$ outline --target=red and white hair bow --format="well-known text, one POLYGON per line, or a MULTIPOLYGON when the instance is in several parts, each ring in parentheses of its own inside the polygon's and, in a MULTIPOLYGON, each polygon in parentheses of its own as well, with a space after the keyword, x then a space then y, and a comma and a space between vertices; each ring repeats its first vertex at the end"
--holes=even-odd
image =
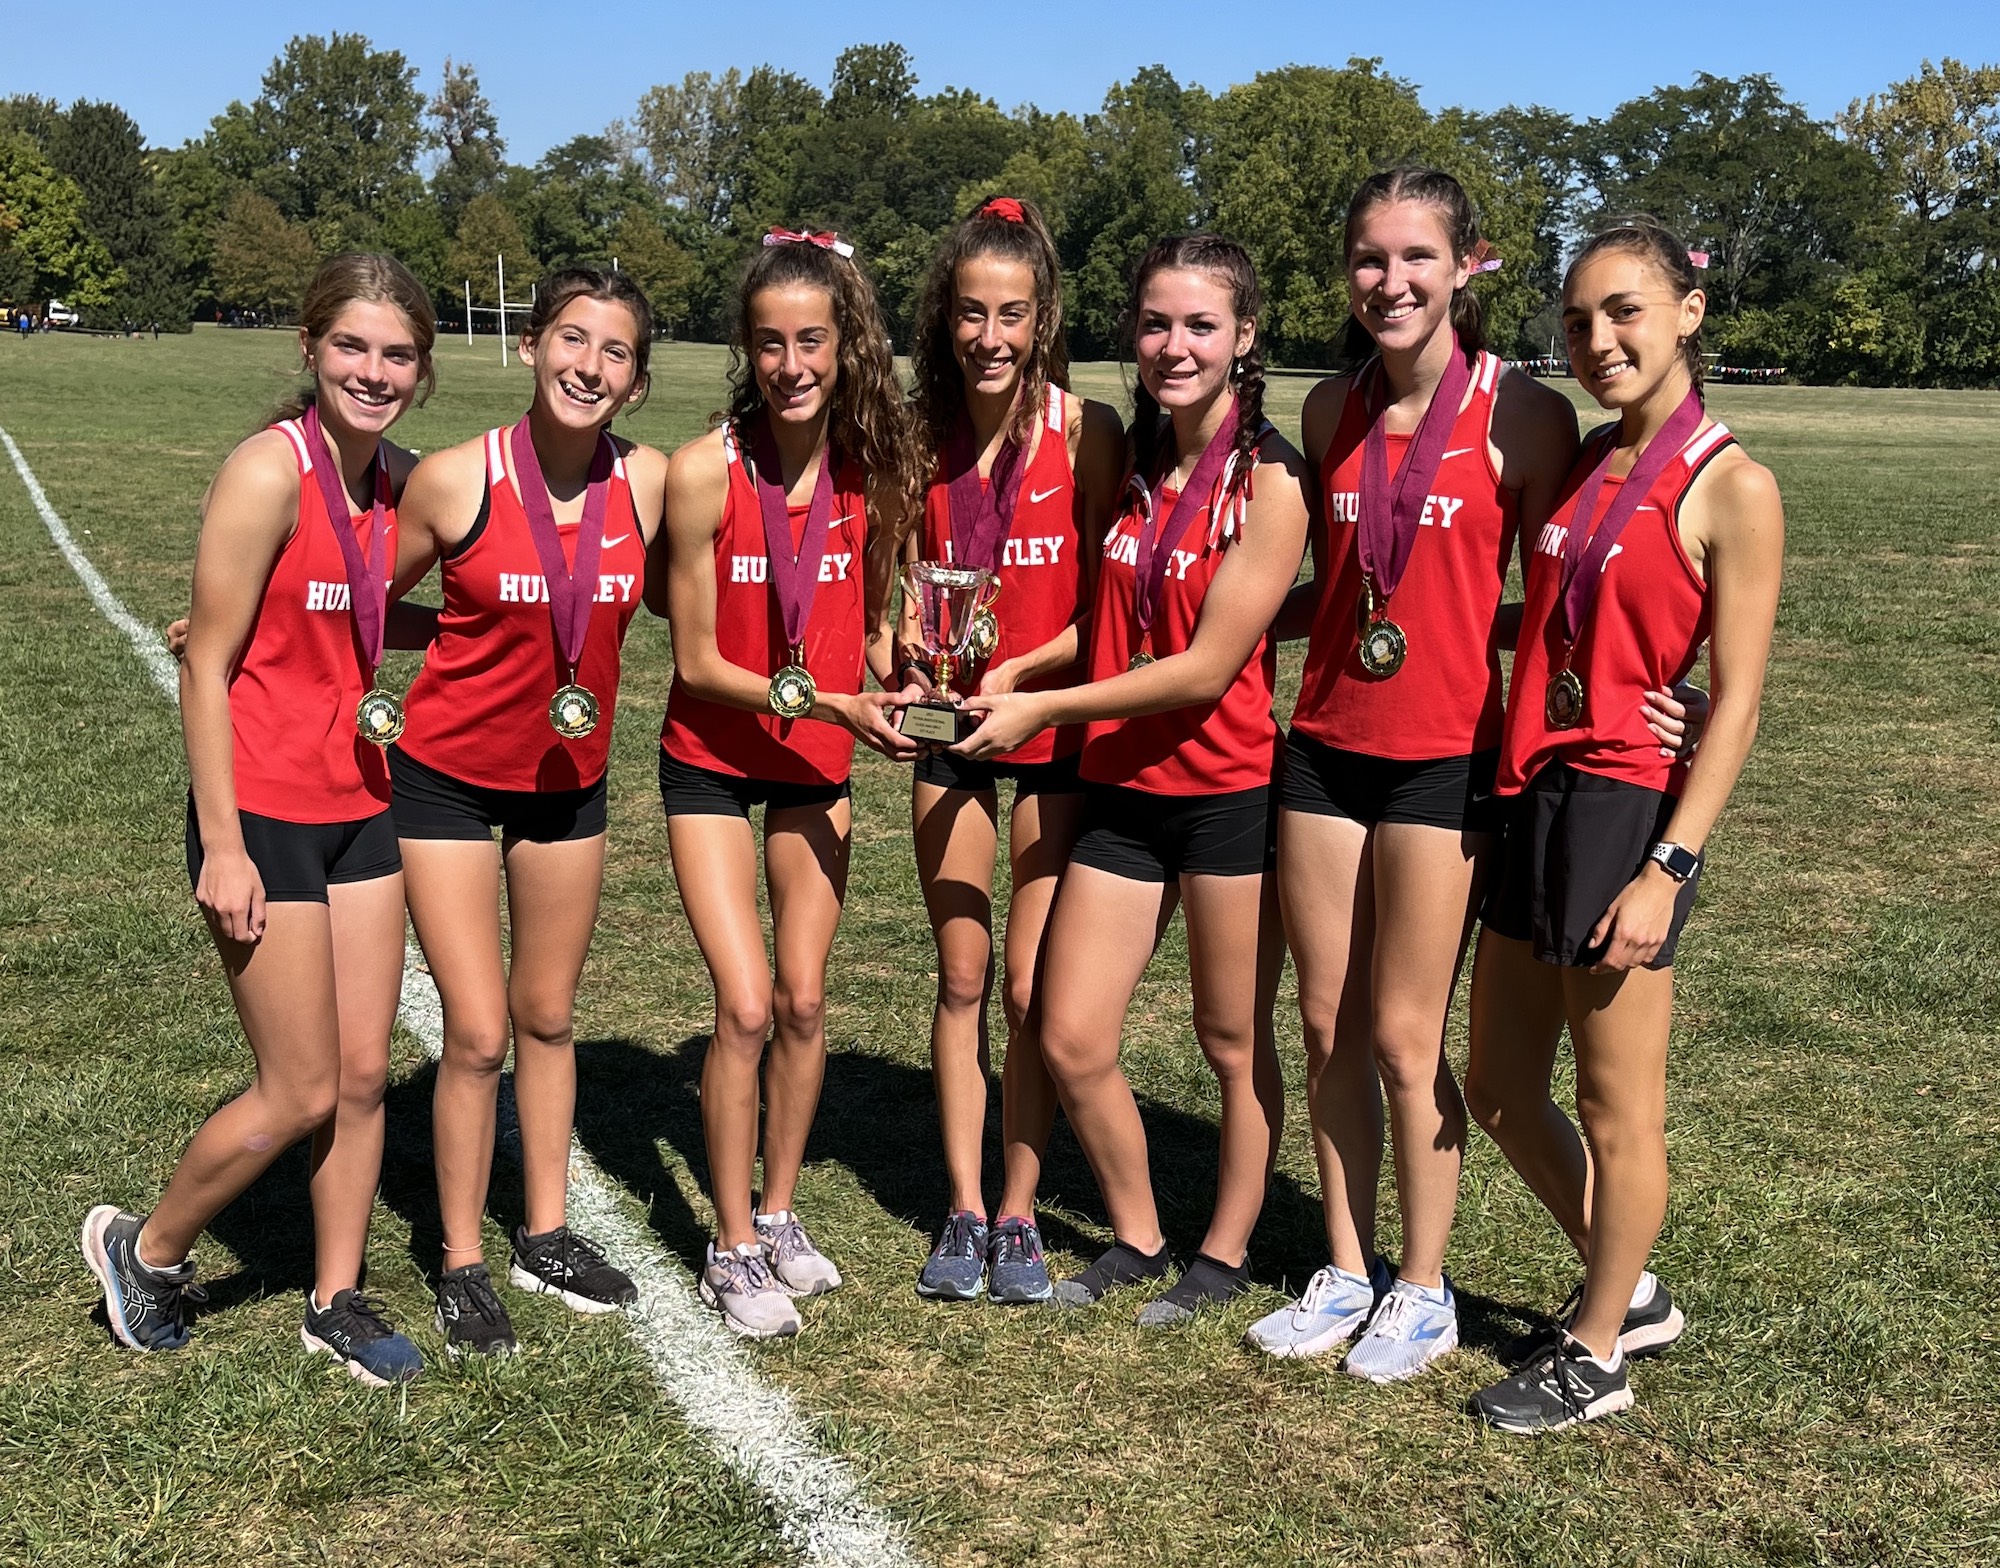
POLYGON ((1503 264, 1503 258, 1494 252, 1490 242, 1481 238, 1470 254, 1469 259, 1473 264, 1470 270, 1472 276, 1499 270, 1503 264))
POLYGON ((843 258, 853 258, 854 246, 840 238, 836 232, 792 230, 773 226, 764 237, 762 243, 766 247, 790 244, 808 244, 833 253, 843 258))

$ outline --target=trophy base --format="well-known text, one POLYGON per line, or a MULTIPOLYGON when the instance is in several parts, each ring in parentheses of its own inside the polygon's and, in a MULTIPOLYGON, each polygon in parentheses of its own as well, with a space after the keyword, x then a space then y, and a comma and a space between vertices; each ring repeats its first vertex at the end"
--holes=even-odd
POLYGON ((964 740, 979 727, 980 716, 943 702, 927 701, 914 703, 903 709, 897 720, 897 727, 900 733, 911 739, 949 745, 964 740))

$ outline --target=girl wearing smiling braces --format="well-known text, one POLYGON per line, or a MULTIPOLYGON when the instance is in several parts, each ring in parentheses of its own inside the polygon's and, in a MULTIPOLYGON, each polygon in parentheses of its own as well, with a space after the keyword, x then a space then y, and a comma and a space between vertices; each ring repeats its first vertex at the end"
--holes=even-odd
POLYGON ((512 1034, 525 1189, 525 1222, 512 1233, 511 1283, 586 1313, 610 1312, 636 1298, 631 1281, 566 1224, 566 1184, 575 1108, 574 1001, 597 915, 605 859, 606 773, 625 632, 640 603, 648 547, 661 520, 666 467, 662 453, 611 436, 611 419, 646 395, 653 317, 642 291, 621 272, 572 266, 544 280, 518 346, 535 379, 531 407, 519 423, 425 457, 412 479, 405 505, 397 588, 408 589, 441 562, 444 602, 423 669, 409 693, 407 731, 390 756, 411 919, 442 1000, 444 1045, 434 1092, 433 1129, 444 1247, 436 1321, 449 1349, 504 1354, 515 1346, 511 1321, 493 1288, 480 1239, 493 1157, 498 1080, 512 1034), (497 901, 504 871, 512 962, 504 961, 497 901))
POLYGON ((862 691, 865 672, 886 685, 895 677, 886 606, 902 533, 913 514, 919 471, 888 338, 870 286, 837 236, 773 230, 744 273, 731 357, 731 404, 719 427, 673 454, 666 526, 646 602, 672 620, 675 667, 658 765, 676 885, 714 987, 714 1024, 703 1060, 700 1098, 717 1229, 700 1276, 699 1291, 734 1333, 759 1338, 797 1334, 801 1322, 790 1297, 837 1289, 842 1279, 794 1214, 794 1194, 824 1075, 826 968, 845 897, 851 834, 849 777, 855 740, 902 761, 918 752, 890 723, 893 708, 917 692, 862 691), (772 917, 772 959, 767 959, 758 907, 753 806, 764 807, 763 863, 772 917), (762 1208, 753 1204, 761 1119, 763 1152, 762 1208))
MULTIPOLYGON (((984 204, 948 235, 933 260, 920 299, 913 356, 913 411, 933 463, 922 528, 905 549, 909 560, 960 561, 959 540, 992 550, 1001 590, 992 608, 998 641, 954 683, 958 695, 1060 688, 1082 680, 1096 562, 1124 474, 1125 436, 1112 409, 1068 393, 1058 256, 1034 204, 1000 196, 984 204), (969 515, 1004 500, 1014 506, 995 531, 969 515), (976 506, 964 492, 967 471, 977 479, 976 506)), ((919 876, 938 949, 939 978, 931 1044, 951 1207, 916 1287, 923 1297, 1022 1303, 1047 1300, 1051 1289, 1034 1212, 1034 1194, 1056 1107, 1055 1088, 1041 1057, 1036 992, 1050 907, 1079 827, 1083 796, 1076 766, 1083 730, 1045 731, 1017 751, 980 763, 931 747, 915 767, 913 817, 919 876), (1008 1039, 1002 1085, 1005 1179, 997 1223, 989 1226, 980 1170, 987 1096, 987 1001, 994 979, 993 916, 999 779, 1012 780, 1003 998, 1008 1039)), ((929 690, 929 667, 915 644, 915 606, 904 605, 904 678, 929 690)))

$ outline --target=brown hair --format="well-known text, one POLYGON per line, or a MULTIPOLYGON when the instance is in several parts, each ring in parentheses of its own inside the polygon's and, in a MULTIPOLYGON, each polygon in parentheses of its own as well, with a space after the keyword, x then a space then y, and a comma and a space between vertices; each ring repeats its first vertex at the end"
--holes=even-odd
MULTIPOLYGON (((435 388, 436 374, 431 354, 436 334, 435 314, 426 289, 401 262, 386 254, 347 252, 333 256, 321 264, 305 291, 300 308, 300 326, 309 344, 301 360, 301 371, 309 371, 310 357, 349 305, 356 303, 382 303, 395 307, 407 321, 417 348, 421 383, 416 401, 420 406, 435 388)), ((299 418, 316 402, 317 383, 310 381, 280 404, 269 423, 299 418)))
POLYGON ((654 320, 649 300, 634 279, 623 272, 594 265, 576 264, 557 269, 537 287, 530 313, 519 334, 524 341, 538 341, 568 305, 581 297, 623 306, 632 314, 637 332, 636 348, 637 396, 624 406, 629 410, 642 405, 650 389, 649 368, 650 347, 654 336, 654 320))
MULTIPOLYGON (((1363 219, 1374 209, 1400 202, 1414 202, 1433 209, 1439 216, 1455 265, 1474 253, 1482 243, 1477 211, 1458 179, 1439 169, 1405 164, 1376 172, 1363 181, 1350 200, 1343 228, 1343 257, 1351 257, 1356 232, 1363 219)), ((1469 282, 1453 292, 1450 322, 1469 358, 1486 349, 1482 307, 1469 282)), ((1361 322, 1350 314, 1337 346, 1336 361, 1344 368, 1358 365, 1376 352, 1373 339, 1361 322)))
POLYGON ((838 374, 828 413, 828 443, 861 466, 870 485, 887 484, 903 501, 902 527, 913 525, 929 467, 920 453, 895 369, 893 348, 871 285, 853 260, 813 243, 789 242, 761 246, 751 258, 739 287, 737 321, 730 345, 729 406, 714 418, 731 424, 746 445, 749 423, 760 414, 765 402, 754 371, 754 349, 750 341, 750 306, 755 296, 766 289, 805 285, 825 291, 833 307, 838 374))
MULTIPOLYGON (((1592 235, 1577 251, 1564 272, 1564 291, 1580 266, 1595 256, 1611 250, 1634 255, 1653 266, 1682 299, 1702 287, 1684 241, 1650 215, 1635 214, 1615 218, 1610 226, 1592 235)), ((1702 395, 1705 364, 1702 353, 1700 327, 1681 341, 1681 356, 1697 395, 1702 395)))
POLYGON ((1068 387, 1068 350, 1062 322, 1060 266, 1053 239, 1039 210, 1029 201, 1005 198, 983 204, 948 233, 934 254, 921 289, 911 352, 913 412, 931 454, 941 453, 965 404, 964 377, 954 349, 951 321, 959 266, 983 255, 1020 263, 1030 269, 1034 284, 1035 331, 1033 344, 1020 373, 1020 391, 1009 434, 1025 450, 1041 412, 1049 385, 1068 387))
MULTIPOLYGON (((1135 330, 1140 299, 1147 282, 1162 271, 1199 271, 1223 282, 1230 290, 1232 311, 1239 321, 1259 317, 1262 309, 1261 290, 1251 258, 1240 244, 1213 234, 1199 233, 1159 239, 1142 257, 1134 273, 1127 306, 1126 335, 1129 342, 1135 330)), ((1237 400, 1238 421, 1235 437, 1237 471, 1232 485, 1247 482, 1263 432, 1265 375, 1259 339, 1254 335, 1249 349, 1233 363, 1230 377, 1237 400)), ((1135 377, 1134 418, 1131 430, 1137 474, 1148 483, 1158 476, 1162 436, 1168 428, 1160 407, 1140 377, 1135 377)))

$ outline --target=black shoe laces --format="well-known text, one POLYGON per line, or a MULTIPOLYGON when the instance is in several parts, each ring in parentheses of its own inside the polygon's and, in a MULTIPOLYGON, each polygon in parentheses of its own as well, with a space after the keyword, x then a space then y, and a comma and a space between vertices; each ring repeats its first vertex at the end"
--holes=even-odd
POLYGON ((1033 1227, 1008 1225, 994 1231, 995 1266, 1007 1266, 1023 1261, 1034 1262, 1041 1258, 1041 1250, 1033 1227))
POLYGON ((979 1254, 976 1236, 977 1222, 969 1212, 960 1211, 950 1215, 935 1249, 935 1256, 964 1259, 976 1258, 979 1254))
POLYGON ((590 1239, 565 1227, 561 1233, 563 1237, 563 1253, 566 1259, 570 1260, 573 1270, 579 1262, 586 1269, 599 1269, 607 1266, 607 1260, 601 1248, 590 1239))
POLYGON ((503 1320, 503 1311, 490 1282, 490 1276, 483 1268, 478 1271, 457 1277, 449 1285, 463 1298, 480 1317, 489 1323, 497 1323, 503 1320))
MULTIPOLYGON (((1587 1399, 1579 1397, 1579 1390, 1582 1386, 1582 1376, 1573 1367, 1574 1358, 1568 1351, 1569 1340, 1567 1334, 1559 1334, 1543 1359, 1549 1368, 1549 1379, 1566 1411, 1575 1420, 1585 1420, 1587 1399)), ((1587 1395, 1587 1387, 1582 1390, 1587 1395)))
POLYGON ((386 1319, 387 1304, 384 1299, 364 1294, 357 1289, 347 1294, 342 1312, 360 1332, 358 1337, 369 1339, 392 1338, 394 1331, 386 1319))

